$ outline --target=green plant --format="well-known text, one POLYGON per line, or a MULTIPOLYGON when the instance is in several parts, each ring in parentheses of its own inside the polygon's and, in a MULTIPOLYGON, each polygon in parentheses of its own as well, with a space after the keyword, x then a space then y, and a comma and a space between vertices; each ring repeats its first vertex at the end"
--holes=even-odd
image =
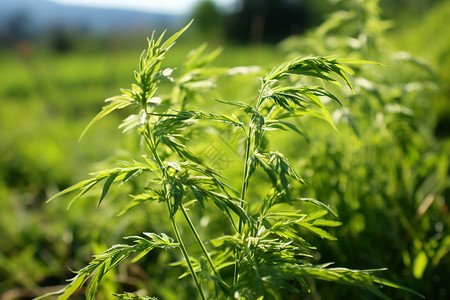
MULTIPOLYGON (((339 85, 339 78, 353 91, 349 76, 353 71, 343 64, 359 62, 327 57, 304 58, 291 60, 273 69, 261 78, 261 86, 255 103, 240 102, 216 99, 217 103, 236 109, 230 114, 222 114, 196 108, 189 103, 199 90, 212 87, 216 76, 220 74, 230 75, 249 72, 250 68, 236 68, 229 70, 210 69, 204 66, 218 55, 217 51, 207 55, 202 47, 191 53, 180 76, 176 77, 174 69, 161 69, 162 59, 178 37, 188 28, 189 24, 164 42, 163 34, 157 39, 153 36, 148 40, 148 49, 141 54, 139 70, 135 72, 136 83, 129 89, 123 89, 121 95, 106 99, 107 104, 85 129, 115 110, 131 108, 138 113, 129 115, 119 127, 126 131, 138 131, 143 145, 143 153, 124 162, 120 166, 93 173, 92 177, 62 191, 49 200, 79 190, 69 205, 87 193, 97 185, 103 183, 97 206, 104 201, 113 183, 124 184, 133 180, 140 184, 139 193, 132 195, 129 204, 122 210, 121 215, 146 202, 157 202, 167 208, 167 220, 173 231, 173 238, 164 233, 145 233, 141 236, 125 237, 126 243, 115 245, 94 258, 85 268, 81 269, 64 289, 44 296, 59 294, 59 299, 67 299, 90 279, 86 292, 87 299, 93 299, 105 274, 130 257, 134 263, 156 248, 164 250, 178 249, 184 259, 172 265, 188 269, 181 277, 191 276, 200 298, 280 299, 284 293, 299 293, 302 289, 309 291, 309 278, 336 282, 364 288, 383 298, 389 298, 378 288, 383 285, 412 291, 395 283, 376 277, 373 273, 381 270, 357 270, 330 267, 330 263, 316 264, 312 256, 313 245, 305 239, 310 232, 323 239, 336 240, 325 228, 339 226, 340 222, 322 218, 333 211, 319 200, 299 197, 299 189, 303 180, 285 155, 276 150, 270 150, 270 132, 280 130, 287 130, 302 134, 301 130, 290 120, 305 116, 319 117, 333 124, 329 113, 320 98, 328 98, 340 104, 339 100, 324 87, 294 84, 298 78, 309 77, 339 85), (210 167, 205 159, 195 151, 195 142, 203 139, 207 129, 222 131, 224 126, 243 137, 242 179, 238 182, 225 178, 220 171, 210 167), (197 211, 204 213, 210 211, 212 204, 221 212, 220 220, 223 224, 223 232, 205 238, 200 236, 197 223, 191 216, 197 211), (155 96, 161 80, 173 82, 171 96, 155 96)), ((133 294, 116 294, 119 299, 147 299, 133 294)))
MULTIPOLYGON (((356 95, 347 97, 351 100, 333 113, 333 118, 342 134, 336 135, 318 129, 310 139, 310 146, 315 151, 305 151, 299 154, 302 158, 302 168, 314 174, 313 180, 304 190, 304 196, 326 199, 346 222, 335 234, 339 241, 329 253, 322 251, 323 258, 339 257, 342 262, 357 268, 364 265, 389 266, 393 280, 407 286, 414 286, 429 299, 446 299, 448 295, 450 264, 447 258, 450 251, 449 241, 448 194, 450 189, 448 152, 449 148, 448 138, 439 137, 437 117, 446 114, 440 101, 446 87, 427 62, 408 53, 395 51, 394 38, 386 39, 386 29, 392 26, 395 33, 394 23, 382 20, 378 0, 339 0, 341 10, 330 15, 327 21, 315 30, 304 36, 291 37, 281 45, 293 56, 303 55, 313 50, 320 54, 337 53, 346 57, 376 60, 386 66, 374 71, 366 67, 356 71, 360 77, 354 78, 356 95)), ((348 290, 333 289, 332 296, 340 299, 348 297, 348 290)), ((410 299, 412 295, 396 293, 395 299, 410 299)), ((412 36, 422 41, 424 34, 417 34, 417 30, 411 30, 412 36)), ((318 126, 309 120, 303 124, 309 128, 318 126)), ((402 40, 396 44, 404 50, 405 44, 402 40)), ((342 91, 335 91, 340 96, 342 91)))

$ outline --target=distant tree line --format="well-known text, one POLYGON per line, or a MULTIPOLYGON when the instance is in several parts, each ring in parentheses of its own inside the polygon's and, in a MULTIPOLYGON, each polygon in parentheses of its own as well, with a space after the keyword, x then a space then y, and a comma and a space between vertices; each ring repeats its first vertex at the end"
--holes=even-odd
POLYGON ((197 28, 207 34, 224 34, 226 39, 234 42, 253 43, 259 43, 266 42, 270 43, 277 42, 290 35, 300 33, 316 25, 320 24, 326 14, 330 9, 329 0, 302 1, 300 0, 242 0, 237 3, 237 8, 235 12, 226 14, 222 13, 215 5, 212 1, 206 0, 200 3, 194 12, 197 28))
MULTIPOLYGON (((322 23, 329 12, 339 9, 339 0, 238 0, 235 11, 231 13, 224 13, 210 0, 204 0, 198 4, 193 14, 197 28, 207 35, 224 35, 225 39, 235 42, 248 43, 275 43, 290 35, 301 33, 322 23)), ((379 0, 384 13, 387 18, 392 19, 401 14, 421 14, 427 12, 435 3, 444 0, 379 0)))

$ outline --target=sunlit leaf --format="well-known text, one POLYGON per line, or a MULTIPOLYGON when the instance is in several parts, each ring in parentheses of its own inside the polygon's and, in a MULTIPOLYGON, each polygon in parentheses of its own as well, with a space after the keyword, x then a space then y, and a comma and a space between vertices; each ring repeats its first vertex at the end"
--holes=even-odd
POLYGON ((166 50, 173 46, 174 43, 178 38, 180 36, 188 29, 193 22, 195 20, 191 20, 186 26, 179 31, 174 34, 168 39, 165 41, 161 47, 162 48, 166 50))
POLYGON ((117 96, 104 100, 111 103, 103 107, 101 112, 97 114, 87 126, 80 136, 80 141, 82 138, 92 125, 101 119, 115 110, 120 109, 122 109, 132 104, 133 102, 134 101, 127 96, 125 95, 119 95, 121 96, 117 96))

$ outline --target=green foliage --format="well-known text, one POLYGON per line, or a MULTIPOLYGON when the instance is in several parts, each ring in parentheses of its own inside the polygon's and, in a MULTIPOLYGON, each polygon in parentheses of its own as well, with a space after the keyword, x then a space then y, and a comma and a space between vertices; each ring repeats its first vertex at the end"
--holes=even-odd
MULTIPOLYGON (((87 127, 83 134, 96 122, 114 111, 128 107, 134 110, 119 127, 138 134, 142 143, 141 153, 118 167, 93 173, 91 177, 60 192, 49 200, 80 189, 74 200, 78 199, 98 184, 104 182, 96 206, 104 202, 113 184, 135 183, 137 194, 133 195, 120 214, 131 214, 150 200, 166 207, 166 223, 172 227, 174 239, 165 234, 143 233, 147 237, 134 236, 127 238, 131 243, 115 245, 97 256, 85 267, 81 269, 64 289, 43 296, 59 295, 58 299, 66 299, 89 281, 85 292, 87 299, 94 299, 105 274, 129 257, 134 257, 133 262, 148 256, 149 252, 157 248, 164 250, 179 249, 184 259, 172 265, 184 267, 186 271, 180 278, 190 275, 200 298, 281 299, 281 293, 287 292, 293 294, 310 291, 309 278, 335 282, 363 288, 382 298, 388 299, 379 286, 387 286, 413 292, 406 288, 373 275, 374 270, 354 270, 342 268, 330 268, 328 264, 318 264, 314 261, 312 251, 317 249, 307 237, 312 234, 324 240, 336 240, 328 230, 342 223, 324 218, 332 209, 315 199, 301 198, 297 189, 304 181, 289 158, 276 149, 270 149, 270 133, 279 130, 287 130, 296 133, 303 133, 293 122, 300 116, 317 117, 333 124, 332 119, 324 103, 324 97, 341 104, 336 95, 324 87, 303 83, 304 78, 340 85, 339 79, 353 91, 349 76, 354 72, 343 63, 363 61, 340 60, 330 57, 296 58, 288 61, 261 77, 259 93, 254 101, 240 102, 217 100, 220 104, 236 109, 231 114, 220 114, 197 108, 192 103, 199 90, 214 86, 217 77, 253 73, 256 68, 222 69, 211 69, 204 66, 217 56, 218 50, 203 57, 204 46, 192 52, 179 74, 172 69, 161 70, 163 58, 179 36, 188 28, 189 24, 163 43, 163 34, 158 39, 153 35, 148 41, 148 49, 142 53, 132 89, 122 89, 122 95, 106 99, 107 104, 87 127), (229 179, 208 165, 208 161, 195 151, 194 142, 198 127, 219 130, 223 124, 236 128, 244 141, 241 182, 229 179), (224 235, 201 237, 196 222, 191 217, 196 211, 202 213, 213 208, 221 213, 224 235), (162 79, 173 83, 173 88, 168 95, 156 93, 162 79), (249 193, 253 187, 260 188, 259 193, 249 193), (257 178, 263 172, 269 180, 257 178)), ((120 299, 150 299, 126 293, 115 295, 120 299)))
POLYGON ((129 293, 126 293, 122 294, 114 294, 114 296, 121 300, 155 300, 158 298, 150 297, 141 297, 134 294, 129 293))
MULTIPOLYGON (((149 239, 137 236, 129 237, 125 239, 133 240, 133 244, 118 244, 113 246, 101 254, 96 256, 89 264, 89 265, 77 272, 77 275, 71 279, 71 283, 62 290, 42 296, 45 297, 56 294, 61 294, 57 299, 67 299, 88 280, 92 274, 92 277, 87 288, 86 295, 86 299, 94 299, 100 282, 106 273, 115 267, 121 262, 132 255, 136 256, 133 260, 134 262, 138 260, 156 247, 166 249, 178 247, 178 244, 174 243, 171 238, 163 234, 161 236, 151 233, 144 233, 149 239)), ((40 299, 41 297, 35 298, 40 299)))
MULTIPOLYGON (((278 119, 266 119, 261 143, 265 148, 254 155, 254 170, 250 177, 246 196, 250 218, 261 215, 263 201, 273 193, 272 201, 281 201, 285 192, 281 178, 271 178, 264 170, 278 172, 276 163, 283 164, 280 152, 307 184, 296 183, 287 165, 285 175, 294 209, 281 203, 265 214, 272 231, 280 235, 300 237, 316 248, 300 249, 305 261, 311 264, 335 261, 337 265, 360 269, 390 267, 383 277, 415 289, 430 299, 446 299, 449 292, 449 237, 448 114, 449 83, 447 20, 450 6, 445 0, 419 15, 408 16, 404 23, 380 21, 380 12, 373 1, 339 1, 341 12, 329 16, 325 25, 284 43, 292 59, 333 54, 344 57, 382 62, 384 67, 352 64, 355 75, 351 79, 355 92, 310 76, 287 76, 283 86, 271 86, 275 91, 303 86, 320 87, 334 95, 345 107, 328 97, 320 97, 339 133, 320 119, 302 117, 302 110, 290 100, 281 98, 287 109, 281 107, 278 119), (338 239, 323 238, 296 223, 297 234, 282 230, 284 222, 292 221, 325 209, 329 214, 307 223, 338 239), (293 209, 291 220, 282 220, 273 214, 279 210, 284 214, 293 209), (332 212, 338 213, 341 227, 321 226, 325 222, 336 222, 332 212), (287 110, 295 108, 296 117, 280 119, 287 110)), ((165 232, 174 237, 166 208, 159 194, 160 171, 143 171, 124 183, 120 177, 112 181, 98 209, 93 209, 101 196, 107 173, 92 173, 88 179, 104 178, 73 203, 68 213, 63 212, 70 200, 82 191, 61 195, 61 200, 42 205, 46 199, 85 177, 87 172, 102 170, 113 172, 142 164, 152 164, 152 157, 136 132, 143 115, 132 105, 110 114, 84 135, 81 144, 77 140, 90 118, 101 109, 100 100, 114 94, 117 86, 127 86, 133 74, 143 37, 136 38, 135 33, 95 39, 95 47, 86 39, 72 51, 62 55, 42 49, 38 44, 25 43, 18 49, 1 49, 0 94, 2 108, 0 113, 0 226, 4 242, 0 244, 0 299, 25 299, 57 289, 74 274, 69 270, 80 270, 88 264, 91 255, 101 254, 110 245, 122 242, 122 237, 144 232, 165 232), (110 130, 126 118, 119 130, 110 130)), ((184 122, 182 143, 206 165, 220 169, 221 181, 240 191, 245 141, 242 131, 248 121, 244 111, 251 110, 261 83, 255 74, 233 76, 245 70, 264 76, 258 68, 227 67, 245 64, 258 64, 264 67, 278 65, 286 59, 281 47, 231 45, 212 51, 203 45, 185 55, 199 40, 191 35, 178 40, 165 57, 159 70, 171 75, 161 79, 151 104, 159 107, 152 115, 163 113, 166 105, 183 114, 176 122, 184 122), (222 123, 203 118, 203 114, 222 115, 222 123), (222 67, 212 67, 208 64, 216 57, 215 64, 222 67)), ((140 296, 151 295, 163 299, 195 298, 197 292, 185 262, 178 263, 180 251, 164 251, 156 247, 135 264, 128 259, 103 276, 96 298, 103 299, 127 289, 140 296)), ((239 226, 238 217, 230 211, 236 224, 230 225, 226 215, 208 197, 192 200, 196 185, 209 192, 209 182, 181 172, 173 175, 187 183, 178 189, 187 195, 182 202, 223 280, 229 285, 234 269, 233 253, 215 254, 214 242, 221 237, 232 237, 239 226)), ((313 298, 332 299, 374 298, 370 291, 306 278, 311 294, 299 295, 284 289, 278 291, 281 299, 313 298)), ((195 269, 209 269, 208 264, 179 208, 175 217, 195 269)), ((395 299, 418 299, 415 295, 384 287, 383 292, 395 299)), ((215 291, 214 281, 203 279, 198 271, 207 298, 215 291)), ((161 155, 171 155, 168 161, 180 163, 172 150, 160 145, 161 155)), ((309 115, 324 116, 312 100, 308 100, 309 115)), ((239 193, 228 191, 231 195, 239 209, 239 193)), ((70 298, 83 298, 83 287, 70 298)), ((291 285, 304 292, 302 285, 292 280, 291 285)))
MULTIPOLYGON (((394 46, 385 38, 385 31, 392 23, 381 20, 378 1, 368 0, 356 5, 354 1, 340 1, 343 10, 335 13, 321 26, 304 37, 294 37, 284 42, 282 47, 293 56, 301 55, 300 48, 307 53, 313 49, 321 53, 338 53, 358 59, 375 59, 385 66, 376 71, 361 68, 357 73, 364 77, 354 79, 356 95, 350 96, 348 108, 339 109, 332 116, 342 135, 332 135, 324 131, 309 138, 313 152, 302 152, 303 168, 309 169, 314 176, 304 195, 308 197, 327 198, 343 220, 348 220, 335 234, 340 242, 331 253, 321 253, 330 257, 337 255, 349 263, 365 265, 377 262, 377 267, 388 265, 393 272, 395 280, 408 286, 418 286, 418 290, 430 299, 444 299, 448 293, 448 281, 444 278, 449 269, 448 261, 441 254, 448 251, 447 241, 449 221, 448 216, 449 167, 448 160, 443 153, 448 151, 448 136, 438 135, 436 115, 446 115, 441 96, 449 88, 440 82, 438 75, 426 61, 403 51, 399 52, 393 51, 394 46), (423 286, 422 282, 436 282, 423 286), (380 244, 387 245, 379 250, 380 244), (361 245, 355 250, 354 244, 361 245), (325 156, 331 160, 324 161, 325 156)), ((335 298, 349 297, 348 291, 340 290, 335 298)), ((314 127, 318 125, 308 121, 305 126, 314 127)), ((406 295, 395 295, 396 298, 409 299, 406 295)), ((415 38, 425 36, 414 31, 415 38)), ((340 90, 335 93, 340 97, 340 90)))

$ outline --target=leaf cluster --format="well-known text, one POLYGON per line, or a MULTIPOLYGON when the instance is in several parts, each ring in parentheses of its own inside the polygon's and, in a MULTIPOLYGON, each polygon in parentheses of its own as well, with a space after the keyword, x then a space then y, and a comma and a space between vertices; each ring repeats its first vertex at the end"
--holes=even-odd
POLYGON ((145 237, 136 236, 126 237, 125 240, 131 240, 132 244, 118 244, 111 247, 103 253, 96 255, 92 261, 87 266, 76 272, 76 276, 70 280, 70 283, 64 288, 62 290, 47 294, 35 299, 39 299, 54 295, 59 295, 57 299, 67 299, 78 289, 85 284, 88 279, 92 277, 86 290, 86 298, 90 300, 95 299, 95 294, 102 278, 107 272, 114 268, 128 257, 134 256, 133 261, 137 261, 152 250, 156 248, 167 249, 175 248, 180 246, 165 234, 158 235, 153 233, 144 233, 145 237))
MULTIPOLYGON (((122 90, 122 95, 107 99, 108 103, 87 127, 117 109, 133 106, 138 113, 130 116, 119 126, 126 131, 134 130, 140 135, 144 145, 143 163, 132 161, 119 168, 109 169, 92 174, 91 178, 66 189, 50 199, 78 190, 77 199, 99 183, 104 181, 98 204, 104 200, 113 182, 123 183, 147 173, 153 174, 140 194, 131 196, 131 200, 122 213, 147 201, 159 202, 167 207, 168 223, 173 227, 174 240, 164 234, 145 233, 146 238, 136 236, 128 238, 133 243, 116 245, 94 258, 88 266, 80 270, 67 287, 55 293, 66 299, 91 278, 86 293, 87 299, 93 299, 102 278, 106 273, 128 257, 134 256, 136 261, 155 248, 180 250, 184 259, 176 264, 188 268, 182 276, 191 276, 201 299, 206 299, 205 285, 214 283, 216 297, 236 297, 246 299, 278 299, 281 290, 297 293, 310 289, 307 281, 309 277, 366 288, 379 296, 385 297, 378 288, 377 284, 403 288, 397 285, 371 275, 371 271, 349 270, 313 264, 311 251, 317 249, 306 238, 308 232, 328 240, 336 240, 325 228, 339 226, 340 222, 324 218, 332 209, 315 199, 303 199, 294 192, 293 186, 305 183, 287 156, 275 149, 269 149, 266 132, 280 130, 290 130, 296 133, 304 134, 292 120, 301 116, 319 117, 333 124, 324 102, 325 97, 341 104, 339 100, 324 87, 301 84, 303 77, 312 77, 321 81, 339 85, 340 79, 353 91, 349 76, 354 72, 343 64, 350 61, 326 57, 316 57, 291 60, 273 69, 261 79, 261 88, 256 99, 245 102, 216 99, 221 104, 237 108, 235 114, 227 115, 189 107, 189 101, 198 89, 210 87, 212 74, 236 74, 252 72, 252 68, 227 71, 206 69, 205 65, 217 56, 219 51, 204 55, 204 45, 190 53, 181 76, 172 76, 173 69, 160 70, 161 63, 167 51, 189 25, 162 43, 163 36, 149 39, 147 50, 142 53, 138 70, 135 74, 136 83, 129 90, 122 90), (207 165, 188 143, 192 128, 205 121, 220 125, 224 123, 238 128, 245 141, 245 150, 242 166, 242 182, 232 182, 207 165), (233 234, 215 237, 201 238, 190 216, 190 207, 203 209, 211 203, 222 212, 233 234), (267 175, 269 192, 260 199, 251 199, 248 190, 250 185, 258 185, 253 176, 260 171, 267 175), (179 229, 178 214, 184 223, 201 253, 193 258, 179 229), (156 93, 159 81, 167 77, 173 84, 172 96, 163 101, 156 93), (240 186, 240 191, 232 186, 240 186)), ((143 299, 131 294, 120 294, 118 299, 143 299)))

